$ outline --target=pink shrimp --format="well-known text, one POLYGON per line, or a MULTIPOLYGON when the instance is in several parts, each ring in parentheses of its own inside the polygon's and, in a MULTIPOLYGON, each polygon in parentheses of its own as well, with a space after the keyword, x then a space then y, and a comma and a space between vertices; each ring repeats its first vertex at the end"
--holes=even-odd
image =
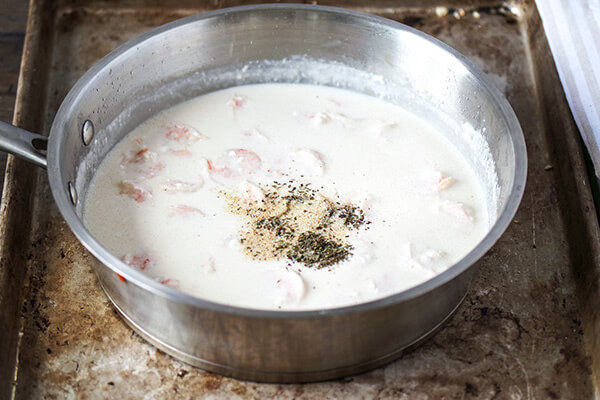
POLYGON ((298 172, 309 175, 322 175, 325 168, 325 164, 321 155, 318 151, 310 149, 299 149, 294 152, 291 157, 292 164, 294 162, 294 167, 298 172))
POLYGON ((472 209, 464 204, 459 202, 447 201, 443 201, 440 205, 441 210, 463 222, 472 222, 474 218, 474 213, 472 209))
POLYGON ((155 163, 147 166, 145 170, 142 174, 146 176, 148 179, 153 177, 157 175, 158 173, 164 169, 164 165, 161 163, 155 163))
POLYGON ((437 192, 442 191, 448 188, 454 184, 455 183, 455 179, 451 176, 447 176, 436 170, 435 175, 435 188, 437 192))
POLYGON ((142 255, 133 255, 129 253, 122 257, 122 261, 135 269, 142 271, 146 270, 147 268, 151 267, 152 262, 148 256, 142 255))
POLYGON ((149 179, 157 175, 165 167, 160 161, 157 153, 149 150, 147 147, 139 150, 130 151, 124 154, 121 161, 120 166, 124 169, 134 173, 145 179, 149 179))
POLYGON ((137 163, 142 162, 153 159, 153 152, 150 152, 148 148, 145 148, 138 151, 134 154, 132 158, 132 162, 136 162, 137 163))
POLYGON ((230 149, 213 161, 207 159, 207 164, 210 176, 217 181, 221 181, 225 179, 233 178, 250 175, 256 172, 261 166, 262 162, 259 156, 254 152, 244 149, 230 149))
POLYGON ((306 117, 312 121, 316 126, 320 126, 326 124, 331 121, 336 122, 344 126, 349 122, 349 118, 342 114, 333 112, 316 112, 318 113, 310 114, 306 117))
POLYGON ((140 185, 132 181, 124 180, 119 183, 119 188, 120 194, 124 194, 131 198, 137 202, 144 202, 152 197, 152 192, 144 188, 140 185))
POLYGON ((232 149, 227 152, 228 157, 229 157, 239 173, 252 173, 259 169, 261 165, 261 159, 255 153, 245 149, 232 149))
POLYGON ((128 164, 139 164, 147 162, 156 161, 158 157, 156 153, 148 149, 150 148, 141 148, 143 149, 129 151, 123 155, 121 165, 128 164))
POLYGON ((269 139, 257 128, 253 128, 251 129, 243 132, 244 136, 252 138, 257 139, 263 142, 267 142, 269 139))
POLYGON ((195 207, 187 205, 181 204, 173 206, 169 206, 169 215, 171 216, 184 215, 190 215, 205 216, 206 214, 201 210, 195 207))
POLYGON ((244 180, 238 185, 238 189, 242 194, 242 198, 245 203, 252 203, 259 202, 263 200, 265 196, 264 191, 257 185, 247 181, 248 180, 244 180))
POLYGON ((303 278, 296 272, 290 269, 284 268, 278 268, 265 271, 265 277, 271 284, 265 287, 265 292, 270 293, 273 299, 276 304, 296 304, 305 296, 306 287, 303 278))
POLYGON ((216 166, 211 160, 207 160, 207 165, 209 172, 209 173, 213 178, 215 177, 228 178, 232 177, 233 173, 232 173, 231 169, 225 166, 216 166))
POLYGON ((247 99, 247 97, 243 95, 239 95, 235 94, 227 103, 227 105, 233 109, 233 110, 241 108, 245 103, 247 99))
POLYGON ((322 125, 328 122, 329 122, 330 118, 326 113, 319 112, 317 113, 308 115, 307 118, 312 121, 318 126, 322 125))
POLYGON ((204 182, 201 176, 197 178, 200 179, 196 182, 190 182, 178 180, 168 180, 160 184, 161 189, 167 192, 172 193, 180 193, 185 192, 189 193, 191 192, 195 192, 200 189, 203 185, 204 182))
POLYGON ((190 157, 194 154, 192 152, 186 149, 183 149, 179 150, 172 150, 170 151, 171 153, 172 154, 179 157, 190 157))
POLYGON ((180 141, 184 140, 190 142, 195 142, 206 137, 192 127, 188 125, 184 124, 180 122, 176 122, 167 126, 165 136, 168 140, 180 141))
POLYGON ((411 242, 407 242, 399 247, 398 255, 399 263, 413 270, 418 270, 427 275, 432 276, 443 271, 448 265, 447 255, 444 251, 434 249, 421 245, 416 245, 411 242))
POLYGON ((166 286, 177 289, 180 285, 179 281, 175 279, 160 277, 162 278, 157 278, 157 281, 166 286))
POLYGON ((436 194, 445 190, 449 188, 455 184, 456 180, 452 177, 445 174, 435 169, 426 169, 417 179, 417 183, 420 189, 421 194, 426 195, 436 194))

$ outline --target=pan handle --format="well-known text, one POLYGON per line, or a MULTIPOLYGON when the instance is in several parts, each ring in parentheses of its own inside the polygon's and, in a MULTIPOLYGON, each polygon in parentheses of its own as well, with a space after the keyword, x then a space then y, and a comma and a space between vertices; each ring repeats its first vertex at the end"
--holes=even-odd
POLYGON ((40 167, 45 168, 47 167, 46 153, 48 137, 36 134, 10 124, 0 121, 0 150, 5 151, 22 158, 40 167))

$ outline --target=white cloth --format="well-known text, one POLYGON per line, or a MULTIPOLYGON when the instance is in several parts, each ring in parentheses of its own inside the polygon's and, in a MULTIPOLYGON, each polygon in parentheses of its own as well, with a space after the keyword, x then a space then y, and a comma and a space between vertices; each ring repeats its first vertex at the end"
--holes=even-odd
POLYGON ((575 120, 594 165, 596 175, 600 177, 600 0, 536 0, 537 5, 549 43, 566 96, 575 120))

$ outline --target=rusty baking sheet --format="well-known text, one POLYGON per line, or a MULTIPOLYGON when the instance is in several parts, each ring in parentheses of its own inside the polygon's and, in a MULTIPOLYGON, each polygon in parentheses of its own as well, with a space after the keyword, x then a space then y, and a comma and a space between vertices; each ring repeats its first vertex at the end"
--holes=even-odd
MULTIPOLYGON (((186 365, 155 349, 126 326, 118 317, 100 289, 90 267, 90 257, 72 235, 53 204, 44 172, 10 157, 8 164, 0 218, 0 398, 30 399, 35 398, 272 398, 496 398, 527 399, 539 398, 588 399, 598 395, 600 386, 599 230, 578 134, 568 109, 533 0, 510 3, 498 1, 451 1, 452 7, 441 1, 385 1, 322 2, 363 10, 401 21, 431 34, 453 46, 479 65, 506 95, 523 125, 529 152, 528 184, 520 210, 500 242, 480 261, 480 269, 468 295, 455 316, 436 336, 391 364, 368 373, 336 381, 298 385, 259 384, 221 377, 186 365)), ((182 1, 178 2, 126 0, 100 1, 32 0, 14 122, 27 129, 46 133, 60 102, 78 77, 101 57, 122 42, 167 21, 217 7, 240 4, 235 1, 182 1)))

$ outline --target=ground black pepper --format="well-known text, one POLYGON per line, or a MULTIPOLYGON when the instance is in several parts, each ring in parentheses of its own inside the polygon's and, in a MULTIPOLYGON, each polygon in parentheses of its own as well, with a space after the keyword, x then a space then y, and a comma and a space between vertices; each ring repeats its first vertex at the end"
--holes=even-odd
POLYGON ((230 211, 242 216, 245 222, 240 234, 239 243, 243 243, 246 254, 252 258, 261 260, 288 259, 306 266, 317 268, 329 267, 348 259, 352 254, 352 247, 348 240, 350 232, 358 229, 369 223, 365 218, 364 211, 356 205, 330 201, 309 185, 302 183, 295 185, 293 179, 285 183, 274 182, 268 187, 261 187, 264 196, 261 200, 249 201, 236 195, 228 195, 230 211))
POLYGON ((287 257, 292 260, 303 264, 309 267, 313 267, 322 268, 327 266, 336 264, 344 260, 350 255, 351 245, 328 239, 319 233, 309 232, 303 232, 299 237, 295 244, 287 252, 287 257))

